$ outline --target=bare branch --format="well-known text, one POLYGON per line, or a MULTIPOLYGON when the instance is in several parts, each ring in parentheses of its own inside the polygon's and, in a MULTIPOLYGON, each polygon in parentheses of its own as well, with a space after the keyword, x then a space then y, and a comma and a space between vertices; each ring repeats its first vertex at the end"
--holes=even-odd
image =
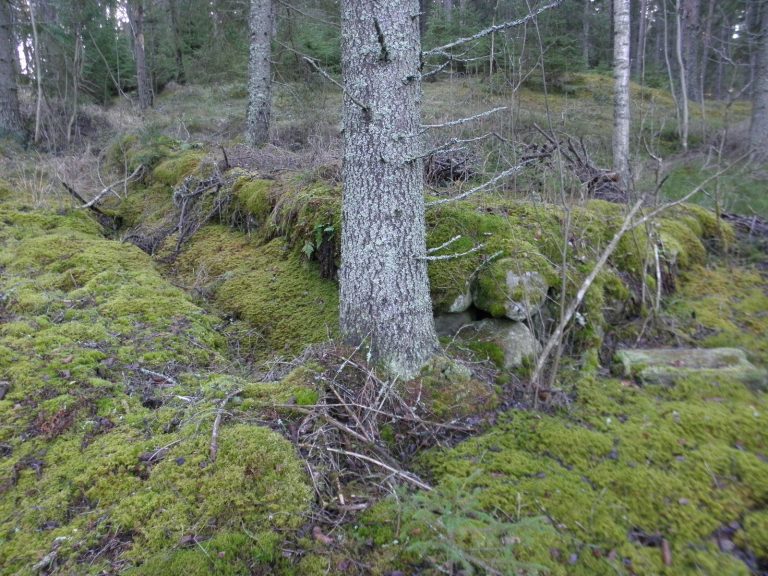
POLYGON ((484 248, 486 244, 482 243, 477 245, 471 249, 462 253, 444 255, 436 256, 429 256, 418 258, 420 259, 430 261, 442 261, 456 259, 476 252, 484 248))
POLYGON ((420 488, 426 491, 431 491, 432 487, 422 481, 411 474, 395 468, 385 463, 365 455, 345 450, 328 447, 325 450, 335 453, 357 458, 379 466, 389 471, 395 475, 420 488))
POLYGON ((131 181, 144 169, 144 164, 138 166, 134 172, 131 175, 124 179, 114 183, 106 187, 93 198, 81 206, 82 209, 89 208, 100 202, 103 197, 109 193, 113 192, 113 188, 118 185, 124 185, 131 181))
POLYGON ((426 203, 427 207, 443 204, 464 199, 470 196, 487 189, 490 188, 500 181, 509 177, 519 172, 525 167, 535 161, 532 159, 515 166, 499 174, 490 180, 457 196, 433 201, 426 203))
POLYGON ((347 91, 344 89, 343 85, 336 80, 325 71, 311 58, 307 56, 303 56, 303 60, 310 64, 320 75, 341 89, 345 97, 347 97, 365 112, 370 112, 370 108, 354 97, 347 91))
POLYGON ((424 56, 438 55, 456 47, 484 37, 499 31, 523 25, 532 20, 542 13, 552 8, 559 6, 564 0, 556 0, 548 4, 541 7, 522 18, 493 26, 485 29, 472 36, 458 39, 450 43, 432 49, 424 52, 424 56))
POLYGON ((442 128, 450 127, 465 124, 488 116, 498 112, 506 110, 506 106, 502 107, 499 107, 471 116, 440 124, 433 124, 423 125, 420 127, 424 130, 442 128))
POLYGON ((336 28, 341 28, 339 23, 335 22, 312 15, 303 11, 292 4, 289 3, 284 0, 277 0, 277 2, 281 4, 290 10, 295 12, 305 17, 322 23, 336 28))
POLYGON ((457 235, 439 246, 427 250, 427 254, 431 254, 435 252, 439 251, 449 246, 463 237, 461 235, 457 235))

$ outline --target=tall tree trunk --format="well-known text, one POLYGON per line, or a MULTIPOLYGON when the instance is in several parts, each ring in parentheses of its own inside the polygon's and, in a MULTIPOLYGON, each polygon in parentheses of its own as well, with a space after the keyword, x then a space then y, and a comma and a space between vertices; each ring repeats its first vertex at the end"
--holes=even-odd
POLYGON ((247 115, 247 122, 246 141, 251 146, 259 146, 268 143, 271 111, 271 44, 273 29, 273 11, 272 0, 251 0, 249 24, 250 28, 249 81, 249 99, 247 115))
POLYGON ((18 90, 16 81, 15 52, 16 43, 14 38, 9 0, 0 0, 0 136, 9 134, 20 138, 24 138, 24 128, 19 108, 18 95, 18 90))
POLYGON ((134 58, 135 61, 140 108, 143 110, 150 108, 153 103, 153 96, 146 59, 144 31, 143 27, 144 23, 144 4, 143 0, 128 0, 127 5, 127 13, 132 33, 134 58))
POLYGON ((41 50, 35 12, 35 8, 31 0, 27 0, 28 7, 33 38, 33 46, 35 66, 36 92, 36 107, 35 118, 34 143, 38 145, 41 135, 42 109, 43 94, 42 79, 42 67, 40 54, 41 50))
POLYGON ((701 51, 701 58, 699 70, 699 89, 703 103, 706 91, 706 80, 709 63, 709 56, 712 43, 711 41, 714 16, 715 0, 708 0, 708 6, 707 15, 705 23, 705 29, 701 51))
POLYGON ((447 21, 450 22, 453 16, 453 0, 442 0, 442 3, 444 15, 447 21))
POLYGON ((647 29, 647 0, 640 0, 638 15, 638 30, 635 54, 633 61, 634 67, 634 75, 638 78, 643 78, 645 66, 645 56, 647 29))
POLYGON ((750 143, 755 154, 762 159, 768 158, 768 3, 763 2, 761 7, 760 30, 755 49, 756 61, 754 83, 752 94, 752 112, 750 128, 750 143))
POLYGON ((613 168, 619 175, 623 186, 628 187, 631 183, 631 177, 629 159, 630 107, 630 12, 629 0, 613 0, 614 30, 614 115, 613 140, 613 168))
POLYGON ((425 245, 425 207, 423 195, 423 169, 419 146, 421 90, 418 21, 418 0, 389 0, 383 3, 364 0, 342 0, 342 59, 344 94, 344 140, 342 260, 340 275, 340 323, 345 339, 354 344, 367 341, 371 358, 382 361, 390 370, 404 378, 412 377, 438 349, 430 298, 425 245))

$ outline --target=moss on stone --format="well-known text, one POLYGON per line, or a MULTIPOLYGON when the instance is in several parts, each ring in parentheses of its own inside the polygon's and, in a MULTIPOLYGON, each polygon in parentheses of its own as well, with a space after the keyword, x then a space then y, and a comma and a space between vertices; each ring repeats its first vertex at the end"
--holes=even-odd
POLYGON ((202 151, 189 150, 173 153, 167 158, 161 161, 152 171, 152 176, 153 180, 167 186, 175 186, 182 183, 185 178, 193 173, 200 167, 201 163, 206 156, 202 151))

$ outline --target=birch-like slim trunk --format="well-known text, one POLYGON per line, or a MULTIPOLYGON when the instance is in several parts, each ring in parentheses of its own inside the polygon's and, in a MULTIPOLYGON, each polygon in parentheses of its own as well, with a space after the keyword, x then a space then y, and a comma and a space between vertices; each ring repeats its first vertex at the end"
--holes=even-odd
POLYGON ((247 115, 246 141, 251 146, 260 146, 268 142, 271 111, 271 45, 273 30, 273 9, 272 0, 251 0, 249 24, 250 29, 249 78, 248 88, 249 92, 249 99, 247 115))
POLYGON ((614 116, 613 139, 613 169, 619 175, 622 185, 626 187, 631 184, 631 176, 629 160, 630 108, 630 11, 629 0, 613 0, 614 31, 614 116))
POLYGON ((680 97, 679 101, 681 108, 681 121, 680 132, 681 144, 684 151, 688 150, 689 119, 688 86, 687 71, 683 51, 683 43, 684 33, 682 21, 682 7, 681 0, 677 0, 676 7, 676 38, 675 51, 680 81, 680 97))
POLYGON ((750 128, 750 143, 755 154, 763 159, 768 157, 768 2, 764 1, 760 7, 761 13, 760 33, 757 40, 755 70, 752 97, 752 112, 750 128))
POLYGON ((146 60, 145 47, 145 40, 143 28, 144 22, 144 7, 143 0, 128 0, 127 5, 127 13, 132 33, 134 58, 136 67, 137 85, 139 97, 139 105, 142 110, 150 108, 153 103, 153 94, 146 60))
POLYGON ((25 133, 19 107, 18 96, 18 90, 16 81, 15 46, 9 0, 0 0, 0 136, 11 135, 23 138, 25 133))
POLYGON ((344 93, 344 113, 343 211, 340 324, 345 339, 354 345, 367 341, 371 358, 382 361, 393 373, 405 378, 413 376, 438 349, 430 299, 425 240, 425 207, 423 195, 423 169, 419 148, 421 86, 420 73, 419 0, 389 0, 383 3, 364 0, 342 0, 342 58, 344 93))

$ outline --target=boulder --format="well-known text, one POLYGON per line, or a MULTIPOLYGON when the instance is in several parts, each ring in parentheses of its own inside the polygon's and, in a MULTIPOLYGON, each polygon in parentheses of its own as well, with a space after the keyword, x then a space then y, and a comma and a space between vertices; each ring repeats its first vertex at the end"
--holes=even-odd
POLYGON ((462 337, 467 340, 497 345, 503 354, 503 368, 510 369, 521 367, 524 360, 534 356, 541 351, 541 345, 526 324, 505 319, 485 319, 478 322, 473 323, 471 329, 462 332, 462 337))
POLYGON ((470 313, 465 311, 459 313, 437 314, 434 319, 436 331, 439 336, 443 336, 452 337, 456 335, 462 327, 472 324, 474 319, 470 313))
POLYGON ((527 320, 536 314, 546 301, 549 285, 548 281, 541 272, 533 270, 523 271, 519 270, 519 262, 512 258, 503 258, 481 273, 473 287, 473 300, 476 307, 489 313, 495 317, 506 317, 512 320, 521 321, 527 320))
POLYGON ((768 385, 768 372, 751 364, 742 350, 733 348, 715 348, 711 349, 629 349, 617 351, 611 371, 616 375, 627 378, 634 378, 644 383, 673 385, 677 382, 693 375, 715 378, 719 376, 733 378, 755 388, 765 390, 768 385))

